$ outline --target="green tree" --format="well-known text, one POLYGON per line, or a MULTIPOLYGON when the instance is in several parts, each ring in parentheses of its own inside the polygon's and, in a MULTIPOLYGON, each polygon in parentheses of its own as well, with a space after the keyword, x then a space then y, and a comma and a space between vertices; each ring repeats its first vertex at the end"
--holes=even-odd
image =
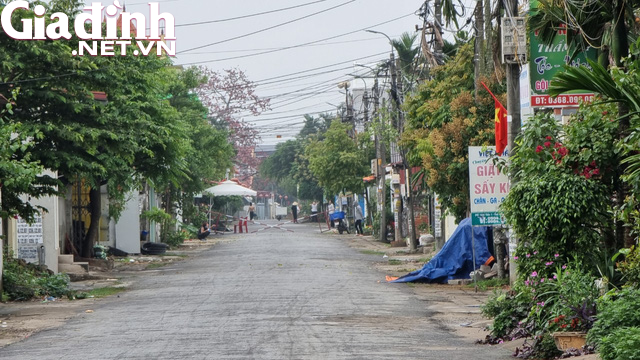
POLYGON ((365 159, 364 152, 348 134, 351 125, 334 121, 325 135, 325 139, 321 141, 312 139, 305 149, 305 153, 309 162, 309 168, 314 177, 318 180, 319 185, 324 188, 327 194, 336 195, 343 191, 360 192, 363 188, 363 184, 362 177, 367 175, 369 172, 367 159, 365 159))
MULTIPOLYGON (((415 164, 418 160, 424 167, 427 185, 440 196, 443 206, 447 209, 459 220, 467 216, 469 201, 468 146, 492 145, 494 140, 494 102, 487 92, 481 92, 477 99, 473 95, 474 88, 473 63, 465 60, 473 56, 472 43, 461 46, 455 58, 444 65, 433 70, 433 79, 422 83, 413 95, 407 97, 405 108, 407 112, 407 128, 403 134, 401 144, 409 150, 407 158, 415 164)), ((500 93, 498 86, 494 86, 494 93, 500 93)), ((492 81, 485 79, 491 86, 492 81)))
POLYGON ((184 123, 187 129, 185 134, 188 141, 187 151, 184 156, 185 167, 184 172, 173 178, 162 178, 153 184, 163 192, 163 203, 165 212, 175 218, 175 206, 183 207, 188 206, 193 200, 193 195, 207 188, 211 181, 222 178, 226 170, 232 166, 231 160, 234 155, 233 147, 228 141, 228 135, 227 131, 212 127, 207 120, 207 111, 193 91, 207 80, 197 67, 183 70, 172 69, 167 72, 165 79, 166 86, 162 91, 167 94, 169 103, 177 112, 180 116, 176 120, 184 123))
POLYGON ((328 113, 324 113, 320 114, 316 117, 306 114, 304 116, 304 125, 298 135, 298 138, 306 139, 312 136, 322 136, 328 129, 330 125, 332 120, 335 116, 328 113))
MULTIPOLYGON (((90 204, 91 222, 83 243, 82 254, 90 257, 94 242, 97 238, 101 207, 100 186, 108 184, 112 215, 117 216, 125 194, 144 178, 156 183, 178 182, 188 176, 188 165, 185 159, 191 148, 189 137, 190 127, 175 107, 171 105, 167 95, 167 79, 172 75, 171 61, 164 57, 137 57, 132 55, 113 57, 72 57, 72 50, 77 44, 77 38, 66 41, 15 41, 5 36, 0 37, 0 74, 2 82, 0 93, 7 99, 9 93, 14 94, 15 109, 12 114, 5 114, 7 122, 21 125, 25 134, 42 134, 34 139, 29 152, 44 168, 58 171, 62 185, 81 179, 90 187, 90 204), (97 90, 107 94, 107 102, 95 101, 94 95, 97 90)), ((20 18, 34 16, 30 11, 18 11, 12 20, 16 28, 21 28, 20 18)), ((16 151, 15 158, 27 159, 27 151, 16 151)))

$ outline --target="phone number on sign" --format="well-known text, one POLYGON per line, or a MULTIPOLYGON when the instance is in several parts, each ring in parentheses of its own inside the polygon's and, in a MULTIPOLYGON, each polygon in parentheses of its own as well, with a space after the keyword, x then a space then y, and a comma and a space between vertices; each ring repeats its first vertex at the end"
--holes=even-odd
POLYGON ((554 98, 553 98, 548 95, 535 95, 531 96, 531 105, 534 107, 574 106, 578 106, 580 102, 591 102, 594 98, 594 94, 570 94, 568 95, 560 95, 554 98))

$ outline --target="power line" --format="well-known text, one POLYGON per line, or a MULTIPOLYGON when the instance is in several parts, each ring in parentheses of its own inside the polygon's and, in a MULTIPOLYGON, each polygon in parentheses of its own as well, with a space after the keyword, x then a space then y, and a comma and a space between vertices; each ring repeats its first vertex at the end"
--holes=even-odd
MULTIPOLYGON (((250 120, 251 123, 252 122, 260 122, 278 120, 286 119, 290 119, 307 115, 325 113, 333 111, 335 111, 335 109, 330 109, 328 110, 316 111, 312 112, 308 112, 300 113, 292 115, 288 115, 276 117, 268 118, 262 118, 254 120, 250 120)), ((275 125, 273 124, 268 124, 271 125, 275 125)))
MULTIPOLYGON (((248 52, 265 51, 278 50, 282 49, 282 46, 277 48, 266 48, 246 49, 226 50, 212 51, 192 52, 188 55, 218 54, 235 53, 248 52)), ((376 38, 366 38, 342 41, 328 42, 320 44, 311 44, 305 46, 321 46, 341 44, 370 41, 379 41, 379 38, 375 37, 376 38)), ((392 37, 397 37, 400 35, 395 35, 392 37)))
POLYGON ((307 3, 289 7, 272 10, 251 14, 240 16, 222 19, 190 23, 185 24, 175 25, 175 27, 182 27, 200 25, 204 24, 217 23, 231 21, 253 17, 262 15, 284 11, 302 7, 312 5, 318 3, 328 1, 326 0, 320 0, 307 3))
POLYGON ((343 3, 320 11, 282 23, 255 31, 227 39, 192 48, 179 52, 180 53, 185 53, 190 51, 207 47, 231 41, 254 35, 258 33, 280 27, 286 25, 329 11, 346 5, 354 2, 357 0, 350 0, 343 3))
MULTIPOLYGON (((214 62, 217 62, 257 56, 271 53, 297 48, 333 39, 342 37, 363 31, 370 28, 375 27, 399 20, 409 16, 413 16, 413 12, 399 17, 376 24, 371 25, 360 29, 337 35, 326 38, 313 41, 272 50, 239 56, 217 59, 186 63, 182 64, 177 64, 182 66, 191 65, 196 65, 214 62)), ((188 50, 194 50, 193 48, 188 50)))
POLYGON ((357 60, 361 60, 385 54, 388 52, 378 53, 358 58, 340 62, 332 64, 314 68, 287 74, 259 80, 255 81, 257 83, 261 82, 280 78, 312 71, 317 70, 323 69, 347 63, 351 63, 357 60))

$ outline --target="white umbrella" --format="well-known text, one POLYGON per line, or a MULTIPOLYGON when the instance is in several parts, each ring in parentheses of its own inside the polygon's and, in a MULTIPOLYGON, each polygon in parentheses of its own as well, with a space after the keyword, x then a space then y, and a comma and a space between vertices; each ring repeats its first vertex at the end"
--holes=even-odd
POLYGON ((204 191, 215 196, 256 196, 257 192, 251 189, 242 186, 233 181, 227 180, 218 185, 208 188, 204 191))

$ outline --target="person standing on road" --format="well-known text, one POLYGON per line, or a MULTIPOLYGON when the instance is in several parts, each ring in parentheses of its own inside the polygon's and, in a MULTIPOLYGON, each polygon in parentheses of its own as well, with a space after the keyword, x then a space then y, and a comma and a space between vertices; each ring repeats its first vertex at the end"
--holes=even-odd
POLYGON ((317 217, 318 209, 318 202, 314 200, 311 205, 311 218, 313 219, 312 221, 318 222, 318 215, 317 217))
POLYGON ((356 234, 359 236, 363 236, 363 230, 362 226, 363 214, 362 209, 359 203, 357 201, 355 204, 354 212, 355 226, 356 234))
POLYGON ((330 227, 334 227, 333 220, 332 222, 331 215, 334 214, 335 210, 334 204, 328 199, 327 198, 328 205, 327 209, 328 213, 328 217, 330 225, 330 227))
POLYGON ((295 201, 292 205, 291 210, 292 208, 293 223, 299 223, 297 222, 298 210, 298 203, 296 202, 295 201))
POLYGON ((250 216, 250 220, 253 221, 253 218, 254 220, 256 214, 255 213, 255 206, 251 201, 249 208, 248 208, 250 216))
POLYGON ((210 233, 209 226, 207 222, 203 222, 201 227, 199 230, 198 235, 198 239, 205 241, 208 236, 210 233))

